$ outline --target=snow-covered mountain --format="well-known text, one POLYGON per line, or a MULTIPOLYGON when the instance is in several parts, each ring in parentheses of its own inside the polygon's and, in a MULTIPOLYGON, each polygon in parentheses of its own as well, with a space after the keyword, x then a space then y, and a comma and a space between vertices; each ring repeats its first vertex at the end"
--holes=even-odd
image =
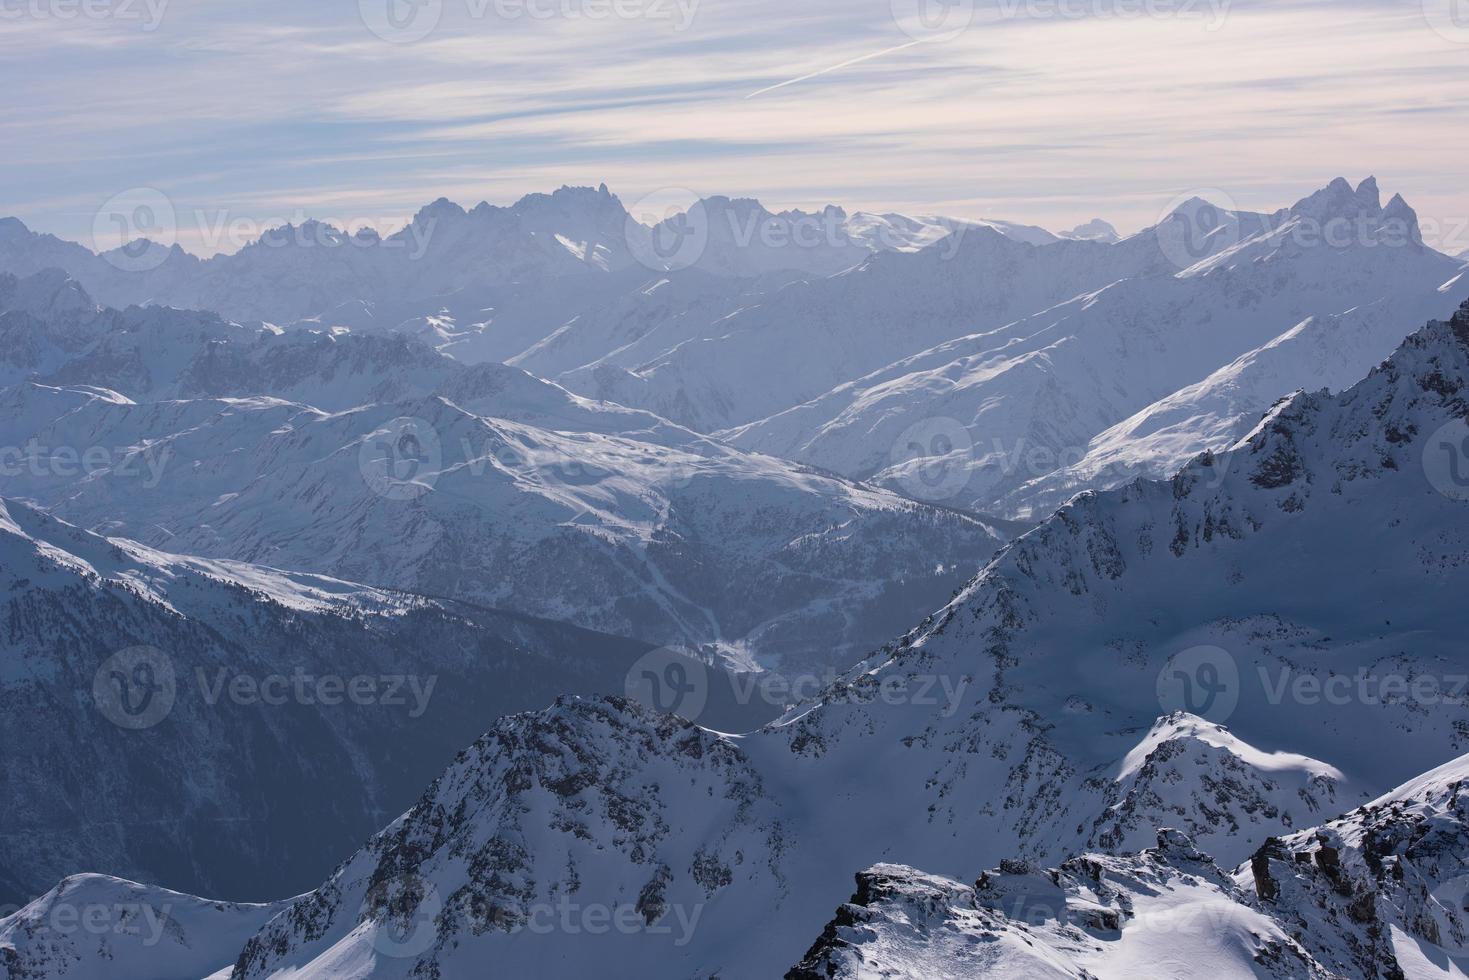
MULTIPOLYGON (((801 460, 928 499, 1015 517, 1041 518, 1078 489, 1112 487, 1139 475, 1166 476, 1194 450, 1225 447, 1240 434, 1240 424, 1292 390, 1321 382, 1341 388, 1396 346, 1403 325, 1469 296, 1469 281, 1455 261, 1422 245, 1412 210, 1398 197, 1383 208, 1371 179, 1355 189, 1341 180, 1272 216, 1235 215, 1231 234, 1216 237, 1219 252, 1174 275, 1142 274, 1117 280, 1002 327, 953 339, 868 374, 800 405, 726 434, 735 445, 801 460), (1315 354, 1323 346, 1332 350, 1324 364, 1315 354)), ((1168 253, 1173 220, 1141 235, 1168 253)))
POLYGON ((1469 761, 1462 757, 1410 781, 1366 805, 1320 827, 1267 841, 1235 875, 1237 883, 1255 893, 1256 907, 1281 921, 1332 975, 1375 977, 1463 976, 1469 968, 1469 761))
MULTIPOLYGON (((1355 860, 1347 879, 1300 829, 1357 825, 1331 817, 1463 754, 1469 744, 1458 614, 1441 600, 1469 586, 1459 448, 1469 414, 1469 303, 1449 322, 1432 323, 1348 392, 1293 396, 1231 452, 1194 461, 1174 478, 1082 497, 1005 550, 948 606, 817 698, 749 736, 721 735, 616 699, 562 699, 546 711, 504 719, 457 759, 414 807, 246 944, 235 977, 451 976, 488 961, 513 974, 582 975, 611 960, 631 976, 770 977, 799 962, 861 869, 897 862, 956 880, 1009 859, 969 897, 931 879, 905 886, 931 914, 987 922, 984 897, 1062 900, 1103 936, 1031 921, 993 922, 997 956, 1022 972, 1048 964, 1057 977, 1106 959, 1122 977, 1159 954, 1166 939, 1135 925, 1200 909, 1221 917, 1175 951, 1234 975, 1327 976, 1333 951, 1359 958, 1380 953, 1302 933, 1296 917, 1318 915, 1343 937, 1395 943, 1397 923, 1419 940, 1456 936, 1441 913, 1462 895, 1463 780, 1447 768, 1429 778, 1422 807, 1409 787, 1362 812, 1381 813, 1384 836, 1362 846, 1362 867, 1383 878, 1377 907, 1361 898, 1355 860), (1258 884, 1314 862, 1324 884, 1282 909, 1284 890, 1258 884), (1034 872, 1088 851, 1119 855, 1156 845, 1159 827, 1186 827, 1137 859, 1073 861, 1055 875, 1034 872), (1225 868, 1245 861, 1256 878, 1256 900, 1212 867, 1206 853, 1225 868)), ((867 937, 891 933, 879 908, 867 937)))
POLYGON ((8 295, 46 297, 61 289, 71 305, 46 322, 16 304, 0 320, 31 339, 37 355, 10 367, 9 379, 28 378, 0 391, 0 444, 21 453, 26 463, 7 474, 6 493, 33 501, 76 523, 174 551, 264 563, 470 600, 663 643, 698 647, 738 665, 844 666, 904 628, 963 582, 999 544, 1000 534, 976 518, 913 502, 780 460, 734 450, 645 412, 582 398, 513 367, 490 363, 468 366, 408 337, 248 328, 207 315, 160 309, 98 310, 57 275, 7 281, 8 295), (413 465, 395 455, 406 438, 425 454, 416 484, 384 485, 374 467, 413 465))
MULTIPOLYGON (((463 390, 466 385, 493 386, 490 376, 536 403, 548 400, 529 392, 550 392, 553 388, 520 372, 488 364, 472 368, 420 339, 394 332, 360 334, 336 329, 283 330, 258 324, 246 325, 223 320, 215 314, 152 306, 119 310, 98 306, 77 282, 59 270, 47 270, 25 278, 0 275, 0 383, 36 382, 52 385, 81 385, 110 390, 138 402, 211 397, 275 397, 304 401, 326 410, 341 410, 381 401, 423 397, 441 389, 463 390)), ((649 425, 647 413, 636 413, 637 427, 649 425)), ((576 400, 562 392, 556 397, 567 404, 576 400)))
POLYGON ((1402 341, 1399 310, 1419 312, 1424 319, 1443 306, 1445 297, 1457 300, 1469 295, 1469 277, 1460 276, 1435 293, 1364 305, 1340 314, 1310 317, 1258 348, 1240 356, 1201 381, 1182 388, 1091 438, 1081 459, 1015 488, 996 506, 998 510, 1039 516, 1051 512, 1080 490, 1112 488, 1139 477, 1160 479, 1180 469, 1187 461, 1206 451, 1225 449, 1251 431, 1265 409, 1295 390, 1340 390, 1354 382, 1402 341))
MULTIPOLYGON (((197 893, 260 898, 278 897, 319 880, 338 856, 413 800, 424 780, 501 714, 543 705, 563 691, 622 692, 648 646, 530 618, 250 565, 168 555, 125 540, 93 535, 17 502, 0 500, 0 738, 6 753, 0 773, 0 903, 25 901, 69 874, 88 870, 167 884, 197 893)), ((740 705, 725 677, 709 670, 707 704, 732 728, 758 723, 780 709, 754 700, 740 705)))
POLYGON ((32 233, 14 218, 0 225, 0 270, 23 276, 52 266, 63 269, 106 305, 121 307, 145 302, 212 311, 230 318, 285 323, 325 312, 344 303, 413 297, 421 301, 470 286, 487 286, 525 280, 578 279, 626 268, 636 262, 627 240, 627 212, 605 186, 596 189, 564 187, 551 194, 530 194, 507 208, 481 204, 468 211, 442 198, 420 210, 402 229, 385 237, 370 228, 351 233, 314 220, 271 229, 236 252, 201 260, 173 248, 134 242, 124 254, 96 254, 79 245, 32 233))
POLYGON ((1183 833, 1160 831, 1158 845, 1131 856, 1085 855, 1048 870, 1010 859, 981 874, 973 886, 901 866, 878 865, 856 875, 857 889, 798 965, 786 974, 787 980, 857 980, 865 977, 924 978, 1037 977, 1111 980, 1141 976, 1170 980, 1194 978, 1416 978, 1464 976, 1469 959, 1469 757, 1460 757, 1325 825, 1267 841, 1235 874, 1226 874, 1183 833))
MULTIPOLYGON (((328 325, 396 326, 437 313, 444 302, 459 308, 465 329, 487 326, 519 335, 537 324, 545 331, 499 357, 509 357, 600 300, 625 293, 644 275, 694 267, 715 278, 752 277, 781 272, 820 277, 851 268, 876 251, 913 249, 965 228, 984 226, 1036 244, 1058 239, 1042 229, 1007 222, 849 213, 832 205, 817 212, 771 212, 754 200, 712 196, 681 201, 677 215, 648 210, 640 201, 632 213, 605 186, 563 187, 549 194, 529 194, 506 208, 483 203, 468 209, 442 198, 422 208, 400 230, 385 236, 370 226, 352 232, 312 219, 271 228, 240 248, 205 259, 143 239, 102 254, 50 235, 34 233, 16 218, 0 219, 0 270, 22 277, 48 268, 62 268, 102 303, 120 308, 147 303, 212 311, 232 319, 287 323, 325 316, 328 325), (532 286, 533 308, 517 308, 513 296, 532 286), (480 298, 477 317, 465 301, 480 298)), ((229 222, 196 214, 204 233, 224 235, 229 222)), ((503 349, 504 343, 489 343, 481 354, 503 349)))
MULTIPOLYGON (((552 378, 584 367, 596 371, 606 358, 637 357, 639 351, 658 353, 706 338, 719 322, 737 311, 761 302, 764 296, 801 278, 793 273, 775 273, 752 279, 720 278, 695 267, 654 276, 612 299, 587 308, 507 356, 504 360, 540 376, 552 378)), ((485 347, 483 341, 464 356, 471 358, 485 347)), ((450 349, 458 357, 461 351, 450 349)))
MULTIPOLYGON (((799 405, 847 382, 934 345, 1002 325, 1128 277, 1171 274, 1268 227, 1271 215, 1224 211, 1197 199, 1183 202, 1165 221, 1124 241, 1076 240, 1002 222, 934 220, 931 231, 865 216, 876 232, 900 244, 839 275, 770 290, 720 317, 663 315, 670 329, 636 333, 630 344, 616 345, 605 340, 628 333, 606 325, 578 334, 584 363, 550 376, 580 392, 650 409, 702 431, 754 421, 755 417, 799 405), (923 247, 907 246, 906 233, 923 247)), ((547 371, 530 360, 516 361, 533 370, 547 371)))
POLYGON ((256 562, 463 599, 664 644, 695 648, 743 667, 785 665, 797 669, 849 664, 959 586, 1000 543, 997 534, 974 518, 910 501, 775 459, 735 451, 648 415, 587 402, 512 368, 483 364, 454 379, 444 395, 372 405, 335 414, 269 397, 137 403, 100 389, 25 385, 0 392, 0 445, 37 446, 38 461, 7 479, 8 492, 34 501, 69 521, 184 553, 256 562), (61 465, 75 447, 101 447, 92 465, 61 465))
POLYGON ((656 412, 703 432, 749 423, 822 396, 835 387, 933 345, 1008 322, 1124 278, 1162 269, 1167 261, 1154 242, 1108 246, 1093 242, 1061 241, 1037 247, 986 227, 975 227, 916 252, 878 252, 856 268, 836 276, 793 283, 715 322, 704 336, 691 337, 670 348, 635 343, 597 361, 555 376, 556 380, 581 393, 656 412))
MULTIPOLYGON (((722 388, 713 394, 694 388, 673 388, 663 395, 660 381, 650 387, 641 381, 645 367, 687 357, 711 344, 733 344, 742 350, 747 347, 766 358, 761 370, 743 383, 755 385, 760 374, 790 355, 793 343, 802 354, 801 366, 823 378, 829 370, 821 365, 834 354, 817 346, 818 338, 804 339, 808 317, 825 308, 819 319, 835 324, 850 313, 853 321, 872 316, 869 305, 876 296, 886 307, 901 301, 913 287, 901 281, 914 268, 946 262, 965 250, 968 236, 993 237, 1028 245, 1050 245, 1061 240, 1046 232, 1003 223, 929 219, 927 224, 893 215, 858 215, 851 216, 835 239, 875 237, 898 256, 875 271, 864 268, 852 270, 857 286, 809 281, 812 277, 777 271, 752 279, 719 278, 697 267, 668 273, 587 308, 508 358, 508 362, 590 393, 618 390, 627 399, 651 399, 667 413, 698 428, 718 424, 720 415, 709 421, 708 398, 727 401, 723 386, 739 386, 731 370, 722 368, 712 379, 722 388), (772 304, 776 315, 787 318, 782 332, 767 331, 732 339, 727 335, 753 327, 772 304)), ((910 351, 912 341, 896 331, 887 336, 861 338, 893 353, 910 351)), ((476 359, 494 343, 488 336, 446 348, 461 358, 476 359)), ((933 336, 950 337, 962 327, 932 326, 933 336)), ((1027 250, 1014 245, 999 250, 1018 262, 1027 250)), ((937 290, 954 289, 953 283, 939 277, 937 290)), ((924 274, 935 278, 936 268, 924 274)))
MULTIPOLYGON (((789 980, 859 980, 874 976, 916 980, 993 977, 1059 980, 1120 980, 1140 976, 1177 980, 1206 976, 1234 980, 1358 977, 1376 980, 1460 976, 1469 964, 1469 856, 1469 760, 1458 758, 1327 824, 1267 841, 1233 873, 1223 870, 1183 832, 1160 829, 1155 845, 1132 854, 1087 853, 1050 868, 1007 857, 969 884, 895 864, 878 864, 855 874, 856 888, 799 962, 783 974, 789 980)), ((204 976, 210 965, 236 964, 218 976, 250 975, 288 924, 266 921, 280 906, 234 906, 89 875, 66 881, 10 920, 0 920, 0 967, 45 979, 204 976), (69 948, 64 956, 36 941, 67 899, 113 910, 98 950, 69 948)), ((362 915, 371 928, 395 898, 417 903, 420 911, 373 935, 376 964, 344 950, 327 952, 332 968, 391 976, 394 956, 438 944, 439 936, 422 908, 428 895, 444 925, 453 921, 441 896, 418 879, 410 885, 379 881, 362 896, 362 915)), ((677 959, 675 926, 698 929, 695 916, 669 916, 669 959, 677 959)), ((481 919, 506 930, 528 928, 505 911, 481 919)), ((567 902, 562 928, 581 910, 567 902)), ((474 909, 473 895, 459 900, 474 909)))
POLYGON ((696 201, 686 210, 670 216, 650 215, 662 219, 655 222, 635 214, 633 219, 651 227, 645 236, 639 227, 629 235, 644 265, 659 272, 694 267, 718 276, 748 278, 789 268, 818 276, 834 274, 855 266, 873 252, 886 246, 880 238, 855 239, 846 232, 847 216, 843 209, 831 205, 819 212, 790 210, 773 214, 754 199, 711 196, 696 201))
POLYGON ((1247 894, 1181 833, 1160 833, 1157 846, 1128 856, 1086 854, 1049 869, 1012 859, 981 873, 972 885, 898 865, 879 864, 856 875, 857 889, 798 965, 785 974, 786 980, 857 980, 864 977, 1035 980, 1120 980, 1137 977, 1176 980, 1209 977, 1224 980, 1327 980, 1331 977, 1283 923, 1251 905, 1247 894))

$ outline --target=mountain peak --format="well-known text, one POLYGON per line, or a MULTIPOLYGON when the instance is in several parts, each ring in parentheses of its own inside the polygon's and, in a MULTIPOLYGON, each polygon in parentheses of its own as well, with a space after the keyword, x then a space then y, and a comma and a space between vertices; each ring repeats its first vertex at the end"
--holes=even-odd
POLYGON ((0 221, 0 238, 21 238, 31 234, 30 229, 19 219, 15 217, 2 217, 0 221))
POLYGON ((419 210, 412 220, 413 224, 420 225, 426 222, 464 217, 467 212, 459 205, 441 196, 419 210))
POLYGON ((1382 212, 1378 185, 1375 177, 1368 177, 1354 189, 1345 178, 1338 177, 1324 188, 1299 201, 1288 210, 1292 214, 1324 222, 1342 219, 1354 219, 1362 217, 1378 217, 1382 212))
POLYGON ((1060 237, 1068 239, 1095 241, 1107 244, 1112 244, 1121 240, 1115 226, 1100 218, 1095 218, 1068 231, 1061 232, 1060 237))
POLYGON ((1415 244, 1422 244, 1422 237, 1417 213, 1400 194, 1395 194, 1383 210, 1381 216, 1382 222, 1385 226, 1389 224, 1400 224, 1404 230, 1408 240, 1415 244))
POLYGON ((614 202, 620 203, 616 196, 612 194, 605 183, 601 183, 596 187, 581 185, 562 185, 548 195, 538 194, 525 195, 516 204, 517 209, 526 204, 544 200, 548 200, 562 204, 583 205, 595 208, 600 208, 614 202))

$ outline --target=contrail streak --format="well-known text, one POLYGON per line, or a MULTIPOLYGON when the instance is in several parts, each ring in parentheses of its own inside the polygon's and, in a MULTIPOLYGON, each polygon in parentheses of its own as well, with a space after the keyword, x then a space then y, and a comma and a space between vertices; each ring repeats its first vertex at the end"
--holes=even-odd
POLYGON ((807 80, 853 65, 903 50, 924 42, 922 38, 911 41, 892 47, 850 59, 834 65, 794 78, 771 85, 751 93, 744 98, 749 99, 765 93, 807 80))

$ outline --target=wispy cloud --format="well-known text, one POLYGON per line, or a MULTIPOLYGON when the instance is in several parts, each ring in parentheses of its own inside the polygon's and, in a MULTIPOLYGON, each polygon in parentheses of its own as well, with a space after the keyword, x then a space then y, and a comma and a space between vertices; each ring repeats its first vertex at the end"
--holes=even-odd
POLYGON ((1192 187, 1227 187, 1244 206, 1270 208, 1339 172, 1377 175, 1427 214, 1465 214, 1469 141, 1455 95, 1469 79, 1469 44, 1454 44, 1426 25, 1419 2, 1336 3, 1236 0, 1216 31, 1202 17, 1106 17, 1106 0, 1094 0, 1095 17, 1033 16, 1044 4, 983 5, 970 29, 945 42, 915 40, 893 20, 887 0, 753 0, 695 3, 687 31, 668 20, 575 17, 474 19, 466 0, 446 0, 439 28, 417 43, 391 44, 369 33, 351 4, 174 0, 151 32, 134 23, 30 19, 0 24, 0 85, 25 94, 0 115, 7 179, 4 207, 44 230, 79 238, 91 227, 88 209, 129 186, 157 186, 184 208, 232 209, 252 218, 294 213, 405 215, 438 195, 501 202, 564 182, 606 182, 629 198, 669 185, 759 197, 776 206, 847 206, 985 215, 1067 227, 1096 214, 1134 228, 1149 222, 1174 194, 1192 187))

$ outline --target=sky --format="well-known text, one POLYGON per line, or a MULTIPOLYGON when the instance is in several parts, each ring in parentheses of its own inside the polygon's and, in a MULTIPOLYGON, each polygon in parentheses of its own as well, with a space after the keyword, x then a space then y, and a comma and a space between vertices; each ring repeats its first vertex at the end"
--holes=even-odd
POLYGON ((180 245, 202 254, 235 250, 266 227, 306 217, 391 231, 432 199, 507 204, 528 193, 604 182, 627 203, 668 188, 758 198, 772 209, 816 206, 1005 219, 1063 229, 1100 216, 1126 232, 1150 225, 1185 195, 1271 212, 1338 177, 1377 175, 1385 193, 1401 192, 1419 211, 1428 238, 1458 252, 1469 244, 1469 0, 359 0, 0 0, 0 211, 37 229, 105 248, 118 243, 101 216, 119 200, 166 200, 180 245))

